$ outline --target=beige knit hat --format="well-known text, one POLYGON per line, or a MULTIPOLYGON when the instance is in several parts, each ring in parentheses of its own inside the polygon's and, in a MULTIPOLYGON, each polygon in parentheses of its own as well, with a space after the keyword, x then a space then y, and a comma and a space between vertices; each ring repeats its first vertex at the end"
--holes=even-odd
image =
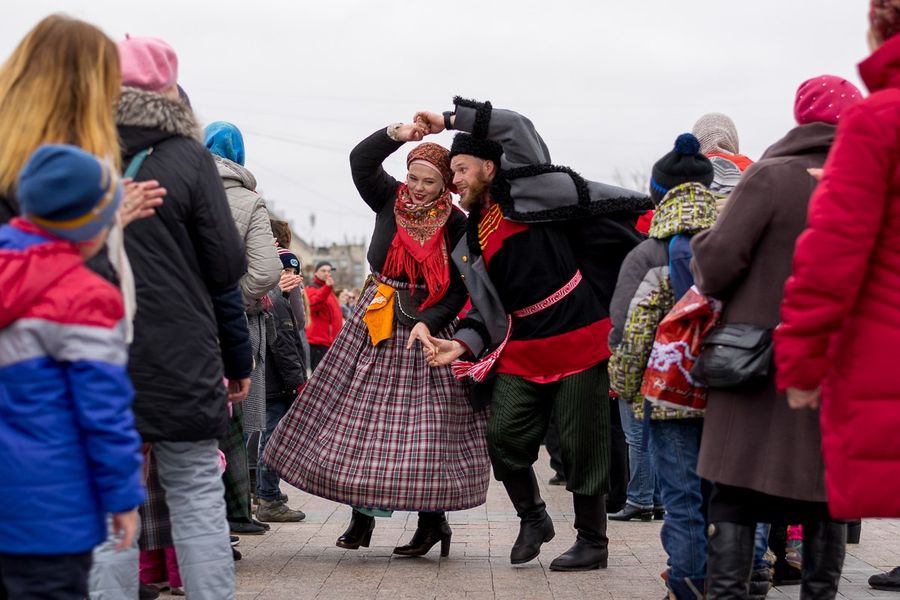
POLYGON ((730 117, 721 113, 708 113, 699 118, 693 128, 692 133, 699 141, 701 145, 701 153, 706 154, 721 152, 732 154, 739 154, 739 137, 734 123, 730 117))

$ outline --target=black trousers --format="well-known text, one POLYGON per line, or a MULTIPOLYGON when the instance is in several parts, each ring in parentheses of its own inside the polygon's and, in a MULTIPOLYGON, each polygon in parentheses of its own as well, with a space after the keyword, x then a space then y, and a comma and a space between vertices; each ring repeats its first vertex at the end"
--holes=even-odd
POLYGON ((562 465, 560 439, 555 409, 551 415, 544 441, 545 446, 550 458, 549 463, 554 472, 564 478, 565 476, 563 464, 562 465))
MULTIPOLYGON (((610 465, 609 469, 610 477, 610 487, 607 502, 607 512, 616 512, 622 509, 626 502, 629 477, 628 452, 625 435, 622 426, 617 400, 611 398, 609 402, 610 410, 610 465)), ((565 477, 556 413, 554 409, 551 416, 544 442, 550 458, 550 466, 556 473, 565 477)))
POLYGON ((519 471, 530 468, 537 458, 540 444, 545 437, 551 414, 555 411, 557 419, 562 462, 569 492, 590 496, 608 493, 609 484, 609 408, 607 364, 603 362, 580 373, 567 376, 556 382, 543 384, 535 383, 513 375, 499 374, 494 385, 492 411, 487 428, 488 448, 495 477, 501 481, 519 471))
POLYGON ((318 365, 330 348, 324 345, 310 344, 310 372, 315 371, 318 365))
POLYGON ((45 556, 0 554, 0 600, 83 600, 88 595, 88 580, 91 564, 91 552, 79 554, 45 556))

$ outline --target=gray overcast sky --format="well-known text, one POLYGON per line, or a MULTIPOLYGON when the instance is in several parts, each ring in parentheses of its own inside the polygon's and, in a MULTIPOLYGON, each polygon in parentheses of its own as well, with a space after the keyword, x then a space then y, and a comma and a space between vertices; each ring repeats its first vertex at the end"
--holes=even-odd
MULTIPOLYGON (((616 168, 625 173, 648 169, 701 114, 712 111, 728 113, 737 123, 743 152, 755 159, 793 125, 792 106, 795 89, 806 78, 825 73, 843 76, 860 86, 855 65, 866 56, 867 0, 756 0, 750 3, 722 0, 622 0, 534 1, 331 0, 318 2, 199 0, 124 2, 120 0, 63 1, 30 0, 5 11, 0 26, 0 53, 4 58, 41 17, 59 11, 93 22, 118 41, 127 33, 162 37, 177 50, 181 80, 203 125, 214 120, 231 120, 244 131, 249 167, 272 205, 294 223, 297 232, 316 243, 367 239, 375 220, 352 185, 347 158, 350 148, 381 125, 410 119, 417 109, 448 110, 454 94, 485 101, 529 115, 549 145, 555 163, 570 166, 588 178, 610 181, 616 168)), ((404 147, 385 166, 397 179, 405 176, 404 147)), ((451 136, 444 134, 430 139, 449 145, 451 136)))

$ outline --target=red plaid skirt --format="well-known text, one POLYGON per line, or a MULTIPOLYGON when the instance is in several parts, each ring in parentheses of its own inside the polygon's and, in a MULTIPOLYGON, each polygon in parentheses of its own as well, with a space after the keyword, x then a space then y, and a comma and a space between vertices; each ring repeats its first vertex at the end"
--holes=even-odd
MULTIPOLYGON (((405 348, 411 329, 396 320, 392 337, 373 348, 363 316, 378 287, 371 282, 362 293, 355 311, 289 411, 267 442, 264 458, 287 482, 312 494, 356 507, 415 511, 460 510, 484 504, 491 471, 485 434, 487 411, 474 412, 469 403, 469 387, 454 377, 449 367, 429 368, 419 342, 410 351, 405 348)), ((452 335, 452 327, 437 334, 447 339, 452 335)), ((384 280, 399 288, 405 284, 384 280)))

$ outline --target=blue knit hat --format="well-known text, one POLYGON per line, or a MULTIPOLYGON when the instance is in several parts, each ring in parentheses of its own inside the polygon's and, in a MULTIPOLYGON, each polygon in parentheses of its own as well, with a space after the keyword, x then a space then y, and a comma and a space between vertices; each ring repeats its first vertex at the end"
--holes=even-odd
POLYGON ((74 146, 57 144, 48 144, 40 147, 33 153, 20 173, 17 184, 17 195, 24 217, 32 223, 54 235, 75 242, 90 240, 111 223, 121 202, 123 193, 121 182, 109 165, 103 163, 94 156, 74 146))
POLYGON ((283 266, 283 269, 294 268, 298 273, 302 273, 302 269, 300 261, 294 253, 287 249, 282 248, 278 248, 277 252, 283 266))
POLYGON ((206 127, 204 134, 206 147, 214 154, 227 159, 242 166, 245 164, 245 153, 243 137, 239 129, 234 125, 230 123, 222 121, 218 121, 210 124, 206 127))

